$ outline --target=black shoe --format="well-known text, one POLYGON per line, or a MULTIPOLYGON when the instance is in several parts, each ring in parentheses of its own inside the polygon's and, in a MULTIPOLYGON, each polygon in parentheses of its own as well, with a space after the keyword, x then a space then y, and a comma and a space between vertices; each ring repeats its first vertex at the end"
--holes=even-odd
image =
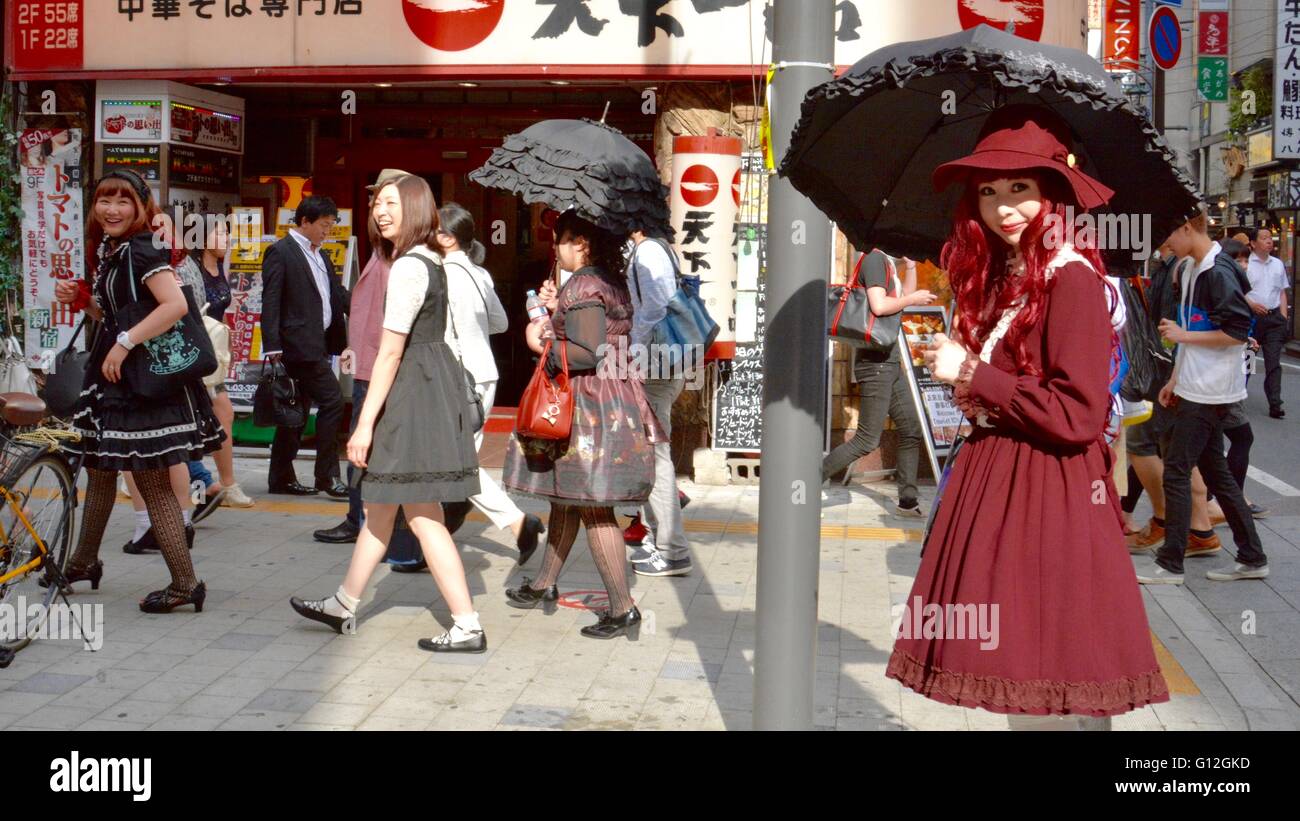
POLYGON ((450 534, 454 534, 463 524, 472 505, 467 501, 460 501, 458 502, 446 502, 442 503, 444 519, 444 524, 450 534))
POLYGON ((421 559, 417 562, 411 563, 389 564, 393 572, 407 574, 421 573, 427 570, 428 566, 424 559, 421 559))
POLYGON ((581 634, 588 637, 606 640, 615 638, 621 635, 626 635, 629 641, 638 641, 641 621, 641 614, 634 605, 630 610, 618 617, 612 617, 607 614, 601 616, 597 624, 588 626, 581 629, 581 634))
POLYGON ((134 555, 140 555, 149 552, 158 551, 160 548, 156 541, 152 525, 138 541, 134 540, 130 541, 123 546, 123 552, 134 555))
POLYGON ((192 551, 195 537, 195 529, 192 524, 187 524, 185 527, 185 533, 188 550, 192 551))
POLYGON ((359 535, 359 529, 346 520, 341 524, 331 529, 317 530, 313 532, 313 539, 318 542, 334 544, 354 543, 359 535))
POLYGON ((316 486, 316 490, 323 491, 331 497, 338 499, 344 499, 348 498, 348 486, 339 479, 335 478, 326 482, 317 481, 316 486))
MULTIPOLYGON (((72 568, 64 572, 63 577, 64 582, 63 592, 67 593, 72 592, 71 584, 81 581, 90 581, 92 590, 98 590, 103 572, 103 564, 101 560, 97 560, 94 564, 87 568, 81 569, 72 568)), ((43 588, 48 588, 50 584, 52 575, 46 567, 47 573, 38 581, 38 585, 43 588)))
POLYGON ((192 515, 192 522, 197 523, 206 518, 219 507, 225 493, 224 488, 216 493, 207 493, 203 502, 196 507, 192 515))
POLYGON ((521 566, 527 563, 537 549, 540 535, 545 531, 545 527, 540 518, 532 514, 527 514, 519 536, 515 542, 520 552, 517 564, 521 566))
POLYGON ((1269 415, 1271 418, 1280 419, 1285 418, 1285 411, 1280 407, 1270 408, 1269 415))
POLYGON ((169 587, 149 594, 139 603, 139 608, 142 612, 158 614, 172 612, 175 608, 192 604, 195 608, 195 613, 201 613, 206 596, 206 583, 200 582, 193 590, 186 594, 177 593, 169 587))
POLYGON ((305 486, 295 481, 285 485, 268 485, 268 491, 270 494, 281 495, 289 495, 308 496, 317 494, 319 490, 305 486))
POLYGON ((326 600, 303 600, 296 597, 291 597, 290 602, 292 608, 298 613, 306 618, 326 624, 340 634, 356 634, 356 622, 355 615, 346 617, 335 616, 324 612, 323 608, 326 600))
POLYGON ((485 633, 480 629, 470 633, 468 637, 459 641, 452 641, 450 631, 436 638, 423 638, 418 640, 418 648, 432 652, 453 652, 484 653, 487 648, 485 633))
POLYGON ((533 609, 539 602, 544 604, 545 609, 550 610, 559 597, 558 589, 556 584, 544 589, 536 589, 531 586, 531 579, 526 579, 520 587, 505 590, 508 601, 508 605, 520 609, 533 609))

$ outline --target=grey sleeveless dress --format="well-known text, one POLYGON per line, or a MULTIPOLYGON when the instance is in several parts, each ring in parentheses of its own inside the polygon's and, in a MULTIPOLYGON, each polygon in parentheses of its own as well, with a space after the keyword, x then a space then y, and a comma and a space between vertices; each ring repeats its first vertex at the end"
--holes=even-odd
POLYGON ((480 492, 477 455, 463 397, 460 362, 446 341, 447 289, 444 267, 422 256, 413 255, 427 266, 429 275, 424 301, 414 322, 393 384, 377 422, 366 469, 360 473, 359 483, 362 501, 381 503, 409 503, 463 501, 480 492))

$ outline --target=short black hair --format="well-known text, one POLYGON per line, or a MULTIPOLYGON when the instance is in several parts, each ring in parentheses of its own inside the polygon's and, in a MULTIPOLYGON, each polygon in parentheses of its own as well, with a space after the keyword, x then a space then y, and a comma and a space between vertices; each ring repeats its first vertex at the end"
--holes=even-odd
POLYGON ((317 197, 313 196, 304 198, 297 207, 294 219, 295 225, 300 226, 305 222, 315 222, 324 217, 338 217, 339 213, 337 206, 329 197, 317 197))
POLYGON ((1221 251, 1235 259, 1250 251, 1249 247, 1238 240, 1230 238, 1226 238, 1221 241, 1221 251))

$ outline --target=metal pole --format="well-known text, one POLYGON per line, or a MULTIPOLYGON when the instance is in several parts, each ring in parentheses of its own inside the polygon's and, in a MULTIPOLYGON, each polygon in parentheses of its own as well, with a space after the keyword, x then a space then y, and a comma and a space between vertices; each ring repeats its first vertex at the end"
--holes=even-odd
MULTIPOLYGON (((760 730, 813 728, 820 529, 820 500, 826 344, 826 296, 831 236, 828 218, 784 179, 772 177, 769 183, 768 260, 762 434, 754 706, 754 728, 760 730)), ((772 57, 778 68, 773 81, 771 111, 773 153, 779 160, 786 150, 806 91, 832 77, 834 3, 776 0, 772 57)))

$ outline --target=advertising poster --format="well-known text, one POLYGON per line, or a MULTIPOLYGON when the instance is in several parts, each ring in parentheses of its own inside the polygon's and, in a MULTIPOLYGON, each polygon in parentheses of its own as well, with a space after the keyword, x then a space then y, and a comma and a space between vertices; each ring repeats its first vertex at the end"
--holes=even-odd
POLYGON ((925 367, 923 351, 933 343, 935 334, 948 333, 948 317, 946 309, 940 306, 919 306, 903 311, 900 342, 913 399, 926 433, 925 444, 934 477, 940 476, 940 458, 946 456, 959 435, 968 435, 972 426, 953 402, 951 386, 937 381, 925 367))

